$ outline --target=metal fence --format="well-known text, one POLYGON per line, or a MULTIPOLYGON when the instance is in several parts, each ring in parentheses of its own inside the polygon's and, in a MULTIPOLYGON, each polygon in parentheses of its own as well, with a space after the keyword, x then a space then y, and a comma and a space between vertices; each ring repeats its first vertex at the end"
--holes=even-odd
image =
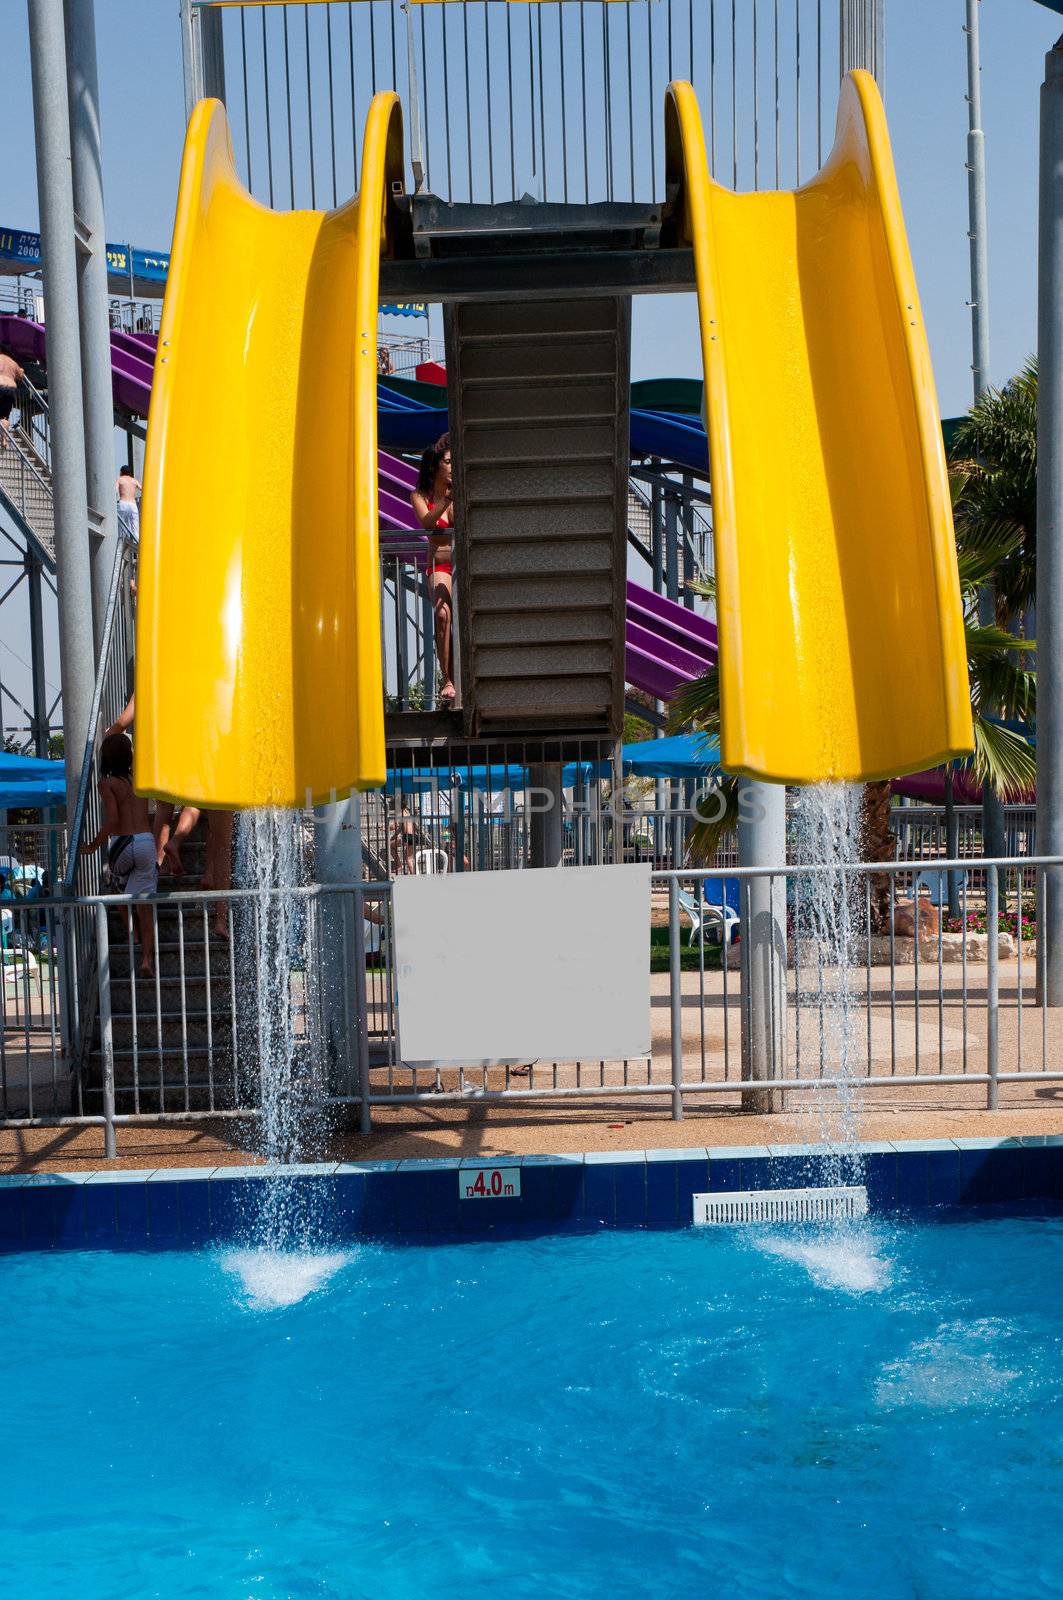
POLYGON ((132 692, 134 609, 131 581, 134 572, 135 546, 121 537, 117 542, 100 645, 100 655, 78 788, 69 817, 68 856, 61 888, 62 909, 54 930, 62 976, 59 993, 62 1002, 61 1028, 65 1052, 73 1070, 79 1074, 91 1045, 96 1018, 97 927, 82 898, 100 890, 100 857, 82 853, 82 844, 97 835, 102 816, 98 785, 98 755, 101 733, 118 719, 132 692))
MULTIPOLYGON (((154 974, 141 974, 128 898, 87 896, 12 908, 17 936, 5 961, 0 1039, 0 1117, 8 1124, 74 1121, 121 1126, 124 1122, 255 1114, 260 1105, 264 1051, 254 977, 271 908, 284 901, 288 954, 284 984, 285 1088, 313 1104, 361 1111, 387 1105, 546 1100, 660 1104, 680 1116, 692 1103, 763 1110, 905 1107, 960 1109, 1041 1104, 1063 1078, 1062 1015, 1039 1002, 1035 913, 1047 873, 1063 875, 1063 859, 983 862, 984 894, 965 880, 963 924, 950 933, 933 901, 949 863, 919 892, 920 865, 895 863, 653 874, 647 955, 652 1052, 639 1060, 460 1062, 405 1061, 401 1047, 402 985, 395 960, 390 883, 179 893, 152 897, 154 974), (56 944, 59 928, 76 913, 93 922, 99 950, 98 1009, 88 1050, 75 1057, 64 1054, 58 1019, 56 944), (776 933, 765 1075, 758 1078, 746 973, 751 919, 766 912, 776 933), (846 966, 820 935, 816 884, 850 908, 846 966), (226 939, 212 933, 218 900, 226 904, 226 939)), ((608 930, 586 929, 586 938, 609 937, 608 930)))
MULTIPOLYGON (((927 805, 894 806, 890 820, 897 844, 897 859, 902 860, 931 860, 948 855, 946 814, 943 807, 927 805)), ((1016 804, 1003 807, 1006 852, 1009 857, 1032 856, 1036 854, 1036 807, 1016 804)), ((960 805, 955 807, 957 830, 957 856, 965 860, 973 860, 983 855, 982 810, 979 805, 960 805)))
POLYGON ((701 102, 713 172, 736 188, 791 187, 817 168, 831 140, 839 66, 839 7, 835 0, 629 0, 561 0, 550 6, 500 4, 493 0, 411 8, 408 15, 400 0, 335 0, 329 4, 242 4, 221 9, 226 95, 240 165, 252 193, 273 207, 334 206, 356 192, 361 133, 370 99, 379 89, 396 89, 408 111, 418 97, 421 149, 407 128, 408 188, 415 188, 413 162, 419 159, 427 189, 447 200, 495 203, 524 196, 563 202, 652 201, 661 195, 664 154, 663 109, 665 86, 676 76, 693 82, 701 102))

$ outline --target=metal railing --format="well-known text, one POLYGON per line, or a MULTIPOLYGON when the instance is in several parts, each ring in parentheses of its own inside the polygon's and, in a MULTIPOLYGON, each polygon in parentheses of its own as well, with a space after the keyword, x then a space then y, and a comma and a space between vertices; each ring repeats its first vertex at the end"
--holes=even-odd
MULTIPOLYGON (((948 854, 946 818, 944 807, 927 805, 906 805, 893 807, 890 822, 897 841, 897 859, 902 860, 933 860, 948 854)), ((1036 808, 1031 805, 1010 804, 1003 807, 1004 833, 1008 857, 1031 856, 1036 855, 1036 808)), ((957 826, 957 856, 965 860, 975 860, 984 854, 981 805, 959 805, 955 807, 957 826)))
POLYGON ((161 325, 162 300, 111 296, 109 303, 109 319, 111 328, 128 333, 157 333, 161 325))
POLYGON ((40 392, 28 377, 24 376, 19 382, 17 399, 19 420, 16 431, 16 443, 25 443, 31 455, 50 474, 52 458, 50 413, 46 396, 40 392))
MULTIPOLYGON (((900 1091, 899 1105, 917 1091, 919 1105, 947 1108, 1026 1104, 1063 1077, 1063 1014, 1040 1002, 1036 977, 1035 908, 1055 859, 983 862, 987 890, 979 895, 965 882, 963 922, 952 934, 926 895, 912 900, 922 868, 900 863, 697 872, 655 873, 650 985, 654 1023, 652 1055, 639 1061, 534 1062, 517 1078, 512 1068, 403 1063, 394 1021, 401 1004, 386 920, 368 977, 373 1104, 432 1102, 443 1099, 668 1097, 678 1116, 688 1095, 728 1105, 781 1110, 852 1096, 856 1105, 874 1105, 888 1089, 900 1091), (771 1073, 760 1081, 744 1069, 750 1025, 742 956, 753 884, 766 885, 769 910, 783 932, 776 954, 778 1002, 771 1012, 771 1073), (851 897, 853 928, 844 993, 844 1023, 839 1025, 841 974, 814 934, 808 912, 813 877, 830 877, 830 891, 851 897)), ((374 884, 365 893, 386 899, 385 887, 374 884)), ((955 862, 937 866, 940 881, 955 862)))
MULTIPOLYGON (((426 336, 399 334, 381 331, 378 335, 378 369, 381 376, 398 376, 414 379, 417 366, 432 360, 443 365, 445 358, 444 340, 426 336)), ((440 400, 445 403, 445 392, 440 388, 440 400)))
POLYGON ((95 1022, 97 948, 94 919, 78 901, 100 889, 99 857, 83 855, 81 845, 98 831, 101 819, 96 752, 102 732, 118 718, 132 691, 134 620, 131 587, 135 549, 126 539, 119 537, 116 546, 86 740, 77 792, 69 818, 67 863, 61 886, 61 898, 65 908, 58 925, 59 957, 62 969, 62 1032, 69 1065, 80 1081, 95 1022))
MULTIPOLYGON (((639 1104, 657 1098, 681 1116, 687 1101, 769 1110, 899 1107, 962 1109, 1039 1104, 1063 1078, 1063 1011, 1043 1005, 1037 985, 1036 909, 1048 873, 1063 875, 1063 858, 984 861, 985 893, 965 882, 963 924, 950 933, 926 895, 913 902, 920 865, 899 863, 653 874, 646 958, 653 1047, 639 1059, 478 1063, 404 1061, 401 1055, 401 986, 395 954, 390 883, 177 893, 139 901, 117 896, 84 895, 12 907, 14 934, 5 960, 0 1048, 0 1118, 8 1124, 61 1121, 105 1123, 111 1135, 125 1122, 256 1114, 263 1066, 253 977, 269 907, 284 898, 290 935, 286 994, 292 1057, 284 1070, 310 1103, 355 1107, 535 1099, 639 1104), (66 1075, 57 1020, 55 947, 59 928, 80 915, 94 926, 98 950, 98 1019, 80 1071, 66 1075), (777 927, 767 1074, 751 1077, 749 995, 742 954, 749 947, 750 907, 756 901, 777 927), (818 936, 812 906, 814 884, 826 876, 827 895, 848 900, 852 928, 845 972, 818 936), (147 902, 154 910, 150 942, 155 971, 144 975, 130 915, 147 902), (225 939, 212 932, 219 901, 225 905, 225 939)), ((587 938, 609 938, 609 930, 586 929, 587 938)), ((938 875, 966 864, 941 862, 938 875)))
POLYGON ((816 170, 831 142, 839 58, 839 7, 833 0, 658 0, 618 5, 609 0, 560 0, 551 6, 498 4, 491 0, 418 7, 407 13, 400 0, 336 0, 331 4, 264 4, 248 2, 222 9, 227 102, 240 164, 251 192, 273 207, 333 206, 355 193, 364 115, 374 92, 397 89, 409 114, 414 93, 419 100, 420 149, 407 129, 408 189, 414 188, 413 162, 421 163, 425 187, 447 200, 495 203, 529 194, 544 201, 585 202, 657 199, 664 179, 664 87, 676 76, 694 82, 702 108, 713 173, 736 188, 791 187, 816 170))
POLYGON ((20 434, 20 427, 15 427, 8 435, 9 444, 0 489, 44 549, 50 561, 54 560, 54 533, 51 481, 44 463, 30 443, 29 437, 20 434))

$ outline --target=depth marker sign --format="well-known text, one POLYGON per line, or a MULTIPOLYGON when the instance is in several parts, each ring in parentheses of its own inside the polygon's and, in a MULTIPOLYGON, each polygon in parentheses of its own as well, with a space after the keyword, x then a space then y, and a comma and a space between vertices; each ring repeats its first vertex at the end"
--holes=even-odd
POLYGON ((483 1167, 458 1169, 459 1198, 472 1200, 510 1198, 520 1197, 520 1167, 483 1167))

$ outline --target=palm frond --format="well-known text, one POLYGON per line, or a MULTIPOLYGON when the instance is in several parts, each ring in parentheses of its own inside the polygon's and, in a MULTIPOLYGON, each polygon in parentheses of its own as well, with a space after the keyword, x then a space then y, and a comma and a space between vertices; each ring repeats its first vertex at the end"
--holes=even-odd
POLYGON ((715 666, 708 669, 704 674, 681 687, 669 704, 667 728, 671 734, 695 729, 711 737, 719 735, 721 716, 719 671, 715 666))
POLYGON ((688 859, 692 865, 711 865, 723 837, 737 828, 739 809, 739 782, 737 778, 721 773, 708 791, 712 801, 711 808, 706 804, 708 796, 699 796, 696 807, 699 817, 688 833, 688 859), (711 811, 711 816, 700 819, 702 807, 711 811))
POLYGON ((1036 785, 1036 754, 1033 746, 1022 735, 976 714, 974 721, 975 746, 973 760, 974 772, 983 785, 988 784, 1004 800, 1015 800, 1036 785))
POLYGON ((706 573, 699 579, 688 579, 685 584, 686 590, 708 600, 715 601, 716 597, 716 579, 714 573, 706 573))
POLYGON ((1026 722, 1032 721, 1036 715, 1036 674, 1006 660, 996 659, 984 663, 971 674, 972 692, 972 709, 976 714, 1026 722))
POLYGON ((996 624, 983 625, 971 623, 965 629, 965 642, 969 661, 973 663, 982 659, 992 659, 1002 653, 1006 655, 1020 655, 1025 652, 1035 652, 1036 642, 1016 637, 996 624))

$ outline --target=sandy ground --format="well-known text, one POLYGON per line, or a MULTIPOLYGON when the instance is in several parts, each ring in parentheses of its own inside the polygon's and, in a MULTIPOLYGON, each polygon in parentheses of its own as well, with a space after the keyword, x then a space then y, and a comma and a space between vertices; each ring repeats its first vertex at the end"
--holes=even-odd
MULTIPOLYGON (((376 1111, 370 1139, 337 1131, 314 1157, 326 1161, 440 1157, 744 1145, 778 1145, 813 1141, 821 1136, 817 1119, 800 1113, 760 1115, 694 1106, 681 1122, 672 1121, 667 1107, 639 1107, 634 1114, 595 1106, 570 1107, 556 1104, 414 1107, 376 1111)), ((250 1121, 128 1126, 119 1129, 119 1158, 111 1163, 103 1159, 102 1128, 0 1129, 0 1172, 207 1167, 253 1162, 254 1122, 250 1121)), ((907 1109, 868 1110, 859 1120, 860 1137, 875 1140, 1063 1134, 1063 1104, 984 1111, 945 1110, 914 1104, 907 1109)))

